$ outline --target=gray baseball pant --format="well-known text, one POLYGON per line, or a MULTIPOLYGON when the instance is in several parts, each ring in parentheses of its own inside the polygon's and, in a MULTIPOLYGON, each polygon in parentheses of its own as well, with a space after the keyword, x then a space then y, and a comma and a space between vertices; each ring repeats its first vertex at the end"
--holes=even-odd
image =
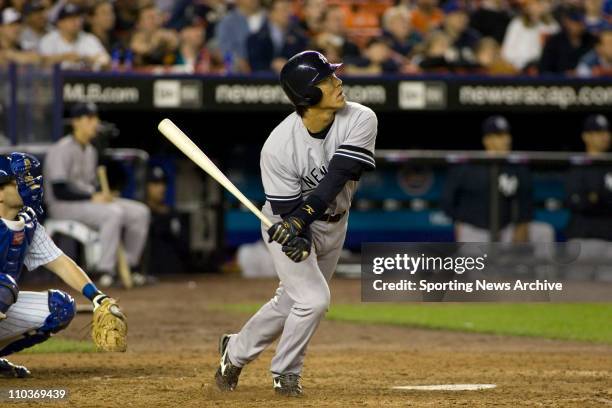
POLYGON ((123 241, 128 261, 131 266, 135 266, 139 263, 148 235, 150 219, 150 212, 147 206, 137 201, 119 198, 110 203, 95 203, 87 201, 59 201, 52 204, 49 209, 50 214, 53 218, 79 221, 99 231, 100 237, 102 254, 96 269, 107 273, 115 274, 117 255, 117 248, 124 231, 123 241))
MULTIPOLYGON (((274 376, 291 373, 301 374, 306 350, 309 342, 328 309, 330 302, 330 293, 328 283, 334 273, 343 245, 347 228, 348 212, 338 223, 315 221, 311 226, 314 247, 309 257, 301 263, 294 263, 282 251, 278 242, 268 243, 267 227, 262 225, 262 234, 272 258, 280 283, 274 297, 263 306, 259 310, 243 327, 238 334, 231 337, 228 346, 229 359, 235 366, 243 366, 257 357, 263 350, 280 336, 279 342, 271 364, 271 371, 274 376)), ((265 214, 274 222, 281 221, 280 217, 265 214)))

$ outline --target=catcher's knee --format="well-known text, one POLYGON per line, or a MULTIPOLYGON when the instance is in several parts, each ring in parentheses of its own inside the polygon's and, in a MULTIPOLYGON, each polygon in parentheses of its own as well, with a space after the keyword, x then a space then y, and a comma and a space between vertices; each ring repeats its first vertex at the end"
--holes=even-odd
POLYGON ((0 350, 0 356, 6 356, 41 343, 47 340, 53 334, 67 327, 75 316, 76 310, 74 299, 68 294, 62 291, 56 290, 48 290, 48 300, 49 314, 40 328, 28 331, 0 350))
POLYGON ((44 323, 44 324, 39 330, 51 333, 55 333, 67 327, 74 317, 76 313, 76 308, 74 299, 69 294, 59 290, 52 289, 48 291, 48 304, 50 313, 44 323))

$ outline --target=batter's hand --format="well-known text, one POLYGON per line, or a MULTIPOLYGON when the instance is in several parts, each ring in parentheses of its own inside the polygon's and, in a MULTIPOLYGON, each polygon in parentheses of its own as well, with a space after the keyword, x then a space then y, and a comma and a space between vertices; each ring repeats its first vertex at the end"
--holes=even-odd
POLYGON ((288 243, 282 247, 282 251, 293 261, 297 263, 301 262, 307 258, 310 254, 312 244, 310 240, 304 236, 300 236, 293 239, 288 243))
POLYGON ((296 217, 290 216, 281 221, 277 222, 268 229, 269 238, 269 242, 275 241, 282 245, 284 245, 297 237, 302 231, 304 227, 304 222, 300 219, 296 217))

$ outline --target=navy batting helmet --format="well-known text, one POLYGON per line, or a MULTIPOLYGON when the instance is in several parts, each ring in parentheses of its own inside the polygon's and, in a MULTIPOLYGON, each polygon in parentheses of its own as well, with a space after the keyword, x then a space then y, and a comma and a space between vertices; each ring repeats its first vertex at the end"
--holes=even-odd
POLYGON ((320 53, 316 51, 305 51, 295 55, 286 62, 280 73, 280 82, 284 91, 288 97, 295 106, 311 106, 315 105, 322 99, 322 91, 314 85, 333 74, 342 64, 332 64, 320 53))

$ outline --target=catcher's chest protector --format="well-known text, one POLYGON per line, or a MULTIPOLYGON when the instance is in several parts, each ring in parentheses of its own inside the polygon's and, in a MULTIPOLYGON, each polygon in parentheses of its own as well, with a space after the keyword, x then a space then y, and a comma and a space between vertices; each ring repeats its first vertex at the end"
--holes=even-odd
POLYGON ((8 274, 18 281, 20 273, 25 257, 33 238, 34 233, 36 228, 36 224, 31 223, 24 225, 15 221, 8 221, 0 218, 0 272, 8 274), (22 229, 16 229, 16 226, 21 226, 22 229))

